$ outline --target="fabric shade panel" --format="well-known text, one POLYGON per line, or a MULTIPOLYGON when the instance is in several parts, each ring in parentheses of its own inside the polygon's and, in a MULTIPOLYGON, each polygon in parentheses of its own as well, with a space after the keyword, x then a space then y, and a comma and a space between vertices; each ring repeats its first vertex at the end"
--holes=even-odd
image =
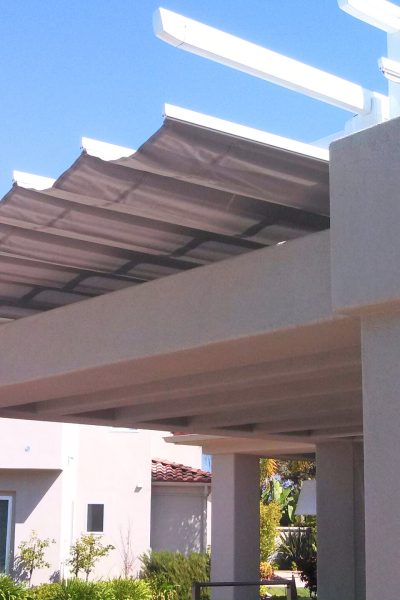
POLYGON ((133 154, 113 160, 104 160, 85 151, 47 190, 29 189, 15 184, 0 203, 0 322, 23 317, 222 260, 329 228, 329 195, 328 162, 320 158, 237 136, 189 122, 167 117, 159 130, 133 154))

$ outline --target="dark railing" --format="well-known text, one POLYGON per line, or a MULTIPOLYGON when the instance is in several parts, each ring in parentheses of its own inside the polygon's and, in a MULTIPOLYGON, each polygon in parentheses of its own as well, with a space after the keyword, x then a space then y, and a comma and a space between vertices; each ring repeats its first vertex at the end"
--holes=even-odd
POLYGON ((277 586, 286 588, 286 596, 288 600, 295 600, 297 596, 295 584, 289 580, 278 578, 280 579, 263 580, 255 582, 199 582, 195 581, 192 585, 192 600, 201 600, 201 589, 204 588, 227 587, 241 587, 258 586, 256 587, 265 586, 277 586))

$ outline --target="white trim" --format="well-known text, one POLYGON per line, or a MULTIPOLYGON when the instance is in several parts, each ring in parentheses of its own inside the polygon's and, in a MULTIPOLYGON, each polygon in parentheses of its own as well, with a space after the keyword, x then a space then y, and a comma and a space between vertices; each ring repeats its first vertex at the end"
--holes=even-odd
POLYGON ((11 546, 12 528, 13 501, 13 496, 9 495, 0 495, 0 500, 8 500, 7 525, 6 542, 5 565, 5 573, 9 573, 10 561, 11 546))
MULTIPOLYGON (((242 39, 160 7, 154 14, 153 21, 154 32, 157 37, 174 46, 265 80, 357 114, 368 114, 373 108, 375 94, 359 85, 242 39)), ((381 100, 386 97, 379 94, 381 100)))
POLYGON ((13 182, 17 184, 20 187, 37 190, 43 190, 51 188, 54 184, 56 180, 55 179, 26 172, 14 170, 12 176, 13 182))
POLYGON ((386 0, 338 0, 338 4, 340 9, 346 12, 354 17, 363 21, 388 33, 400 32, 400 6, 394 4, 386 0))
POLYGON ((130 148, 112 144, 86 137, 82 137, 81 142, 81 148, 90 155, 106 161, 116 160, 121 158, 130 156, 135 153, 135 150, 130 148))
POLYGON ((197 112, 169 104, 164 104, 164 114, 166 118, 184 122, 200 127, 215 130, 230 135, 262 144, 275 147, 295 153, 305 155, 325 161, 329 161, 329 151, 325 149, 309 144, 294 140, 257 129, 252 128, 197 112))

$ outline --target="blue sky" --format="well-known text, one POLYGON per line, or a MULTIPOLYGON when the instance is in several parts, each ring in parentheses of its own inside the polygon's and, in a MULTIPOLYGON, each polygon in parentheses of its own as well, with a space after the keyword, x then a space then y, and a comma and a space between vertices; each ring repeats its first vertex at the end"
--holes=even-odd
MULTIPOLYGON (((155 38, 152 29, 152 13, 161 3, 151 0, 0 0, 0 71, 1 75, 0 178, 0 197, 9 189, 13 168, 56 178, 78 155, 81 135, 136 148, 158 128, 162 121, 162 104, 167 102, 304 141, 311 141, 340 129, 350 114, 315 101, 169 46, 155 38)), ((163 0, 162 6, 354 81, 377 91, 386 92, 385 80, 377 70, 377 58, 386 53, 386 35, 340 11, 335 0, 163 0)))

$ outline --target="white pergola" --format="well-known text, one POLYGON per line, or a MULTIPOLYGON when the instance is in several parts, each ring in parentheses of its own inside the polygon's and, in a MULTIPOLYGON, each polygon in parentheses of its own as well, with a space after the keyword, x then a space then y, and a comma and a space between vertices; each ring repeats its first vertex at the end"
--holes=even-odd
POLYGON ((258 456, 317 456, 319 600, 397 598, 397 576, 386 568, 400 561, 396 514, 400 499, 399 456, 400 318, 399 153, 400 119, 394 119, 334 142, 329 151, 167 105, 163 126, 138 151, 85 139, 78 160, 55 181, 18 172, 13 186, 0 205, 0 374, 0 416, 180 431, 189 444, 197 433, 214 457, 213 486, 213 579, 238 581, 258 578, 258 456))

